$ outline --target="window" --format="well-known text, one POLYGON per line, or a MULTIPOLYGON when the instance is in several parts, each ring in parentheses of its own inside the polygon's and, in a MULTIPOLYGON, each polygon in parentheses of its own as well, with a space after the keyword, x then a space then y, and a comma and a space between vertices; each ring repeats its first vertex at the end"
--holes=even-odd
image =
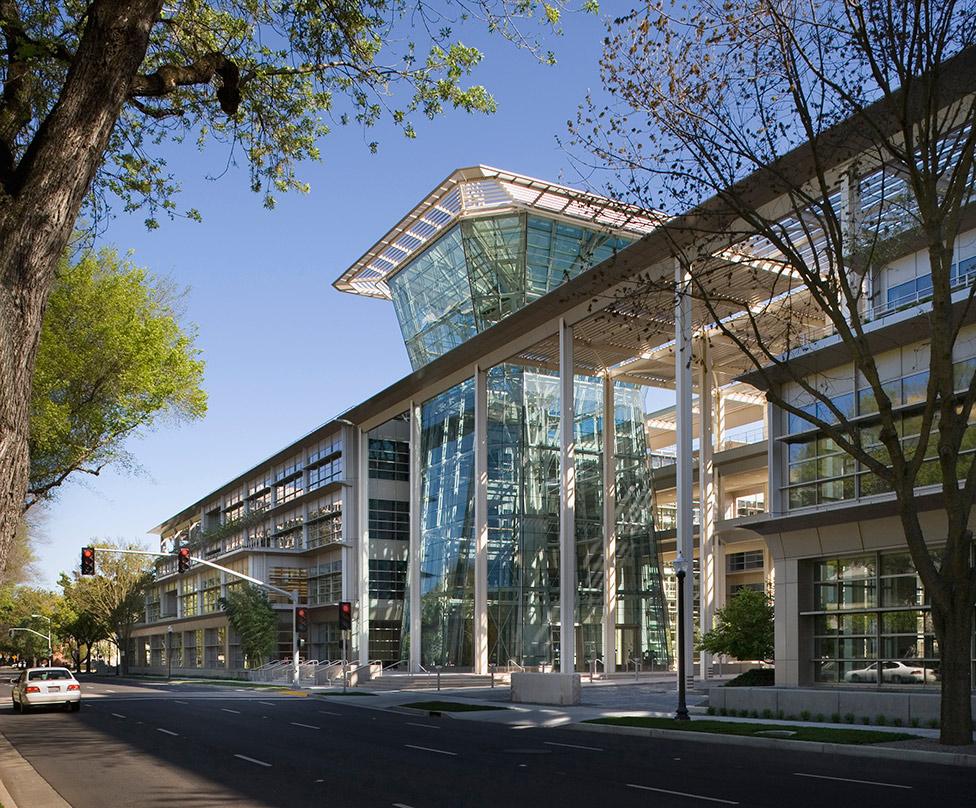
POLYGON ((409 443, 400 441, 369 439, 369 477, 375 479, 400 480, 409 480, 409 443))
POLYGON ((401 629, 399 621, 369 621, 369 658, 387 662, 394 662, 400 660, 401 642, 401 629))
POLYGON ((409 540, 409 503, 400 501, 377 499, 369 499, 369 534, 371 540, 409 540))
POLYGON ((407 561, 401 561, 378 559, 369 559, 369 593, 371 598, 397 600, 403 600, 406 586, 407 561))
POLYGON ((764 554, 762 550, 753 550, 734 553, 727 555, 727 568, 729 572, 740 572, 750 570, 762 570, 764 567, 764 554))
POLYGON ((324 561, 311 567, 308 572, 309 597, 307 602, 311 605, 321 605, 339 603, 342 599, 342 563, 340 558, 333 561, 324 561))
POLYGON ((744 589, 759 592, 765 592, 765 586, 761 583, 739 583, 737 584, 730 584, 728 591, 730 598, 735 596, 740 591, 744 589))
POLYGON ((764 492, 760 492, 748 495, 738 496, 735 499, 735 517, 749 517, 765 513, 764 492))
POLYGON ((308 475, 308 490, 313 491, 330 483, 341 480, 343 473, 343 461, 341 455, 331 460, 323 461, 316 465, 309 468, 308 475))

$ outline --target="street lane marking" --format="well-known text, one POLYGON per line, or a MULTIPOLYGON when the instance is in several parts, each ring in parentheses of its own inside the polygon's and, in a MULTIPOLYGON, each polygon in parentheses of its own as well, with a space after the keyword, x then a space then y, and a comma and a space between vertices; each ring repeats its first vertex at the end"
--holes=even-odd
POLYGON ((626 784, 628 787, 660 793, 719 803, 733 805, 739 805, 739 802, 696 794, 651 787, 637 784, 626 784))
POLYGON ((591 751, 604 751, 603 749, 589 746, 570 744, 547 741, 543 744, 557 747, 561 747, 584 750, 591 751))
POLYGON ((794 772, 793 774, 797 776, 838 781, 872 785, 883 787, 887 787, 905 789, 912 789, 912 786, 903 785, 864 780, 812 774, 794 772))
POLYGON ((413 807, 402 803, 394 803, 391 808, 411 808, 413 807))
POLYGON ((178 736, 178 733, 162 728, 157 728, 157 731, 173 736, 178 736))
POLYGON ((115 713, 111 713, 111 715, 117 718, 121 719, 125 719, 127 717, 126 716, 121 714, 115 713))
POLYGON ((342 714, 337 712, 325 711, 320 710, 319 713, 322 714, 334 716, 341 716, 342 714))
POLYGON ((240 711, 227 708, 221 708, 221 710, 225 712, 237 714, 241 714, 240 711))
POLYGON ((320 727, 312 725, 296 722, 290 722, 291 725, 306 728, 317 730, 321 728, 320 727))
POLYGON ((179 700, 174 700, 175 702, 176 703, 184 705, 188 704, 188 702, 179 700))
POLYGON ((419 723, 411 722, 406 722, 407 725, 418 727, 427 728, 440 729, 440 726, 419 723))
POLYGON ((263 705, 272 706, 277 706, 273 704, 275 703, 264 701, 259 701, 258 703, 263 705))
POLYGON ((431 752, 446 755, 453 756, 457 756, 457 753, 448 751, 425 747, 407 744, 405 746, 412 749, 431 752))
POLYGON ((244 755, 238 754, 233 755, 240 759, 262 766, 267 767, 271 767, 272 764, 265 762, 244 755))

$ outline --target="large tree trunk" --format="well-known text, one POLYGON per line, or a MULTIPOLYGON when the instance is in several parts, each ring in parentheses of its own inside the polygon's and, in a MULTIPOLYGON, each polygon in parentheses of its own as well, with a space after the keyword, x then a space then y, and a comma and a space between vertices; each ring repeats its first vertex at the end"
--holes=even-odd
POLYGON ((941 709, 940 716, 941 728, 940 743, 951 745, 964 745, 973 743, 971 649, 973 630, 973 604, 960 592, 948 609, 941 608, 933 601, 933 622, 940 646, 941 664, 941 709))
POLYGON ((151 28, 159 16, 162 0, 96 0, 89 7, 88 21, 58 101, 36 132, 11 179, 0 185, 0 566, 2 570, 22 511, 28 482, 28 456, 27 447, 31 382, 41 323, 57 260, 65 249, 84 198, 106 150, 113 129, 145 53, 151 28))

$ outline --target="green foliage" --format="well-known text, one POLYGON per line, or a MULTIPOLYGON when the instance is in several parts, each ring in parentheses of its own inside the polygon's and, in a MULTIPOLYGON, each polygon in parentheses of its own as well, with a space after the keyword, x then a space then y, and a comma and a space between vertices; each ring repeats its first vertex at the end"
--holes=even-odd
MULTIPOLYGON (((527 51, 544 64, 555 60, 542 44, 543 36, 559 32, 564 0, 477 0, 470 4, 360 0, 337 3, 235 0, 220 3, 189 0, 166 6, 151 30, 147 53, 112 137, 107 164, 95 180, 88 210, 99 216, 110 198, 120 199, 125 210, 147 209, 146 226, 158 227, 160 215, 200 218, 198 209, 179 211, 173 197, 180 187, 156 148, 163 142, 195 141, 199 147, 216 146, 228 153, 216 162, 220 166, 242 157, 249 167, 251 188, 272 208, 279 193, 309 189, 296 172, 297 162, 320 159, 320 141, 336 123, 360 128, 371 151, 378 147, 366 132, 386 119, 408 137, 415 137, 414 119, 432 119, 453 108, 470 113, 493 113, 496 103, 485 87, 469 81, 484 54, 459 38, 461 28, 473 35, 483 28, 527 51)), ((18 50, 26 69, 38 79, 30 84, 33 131, 55 103, 78 46, 88 6, 23 0, 17 3, 26 35, 18 50)), ((595 13, 596 2, 585 0, 581 10, 595 13)))
POLYGON ((194 345, 195 331, 182 328, 175 307, 179 299, 169 287, 107 248, 96 254, 84 253, 76 263, 62 262, 46 311, 36 363, 31 405, 29 506, 45 499, 73 473, 97 474, 109 464, 126 466, 131 462, 123 447, 124 440, 140 430, 149 429, 162 418, 188 419, 201 418, 206 410, 206 396, 202 389, 203 364, 194 345))
MULTIPOLYGON (((7 654, 14 653, 23 658, 37 658, 46 657, 48 652, 47 640, 37 634, 46 635, 55 628, 44 618, 54 618, 60 604, 60 596, 56 593, 40 588, 20 585, 0 588, 0 648, 7 654), (12 628, 32 629, 37 635, 28 631, 17 631, 11 636, 8 631, 12 628)), ((56 631, 53 636, 53 648, 57 650, 58 640, 56 631)))
POLYGON ((246 666, 257 667, 264 663, 274 652, 277 640, 278 617, 263 591, 256 586, 248 584, 230 589, 225 597, 220 600, 220 606, 227 612, 230 625, 239 636, 241 651, 245 659, 246 666))
POLYGON ((702 636, 698 645, 700 649, 715 654, 726 654, 740 660, 772 660, 774 649, 774 611, 772 601, 766 593, 742 588, 726 605, 716 613, 717 627, 702 636))
POLYGON ((753 668, 742 673, 725 683, 724 687, 763 687, 767 686, 772 687, 775 683, 775 671, 771 668, 753 668))
MULTIPOLYGON (((107 635, 122 652, 126 649, 134 625, 144 619, 145 591, 154 576, 145 556, 112 553, 110 548, 127 549, 145 549, 138 545, 92 541, 99 548, 96 552, 96 576, 81 576, 76 570, 71 577, 62 573, 59 583, 69 606, 78 615, 86 614, 93 624, 103 626, 107 635)), ((123 673, 127 670, 128 661, 123 653, 123 673)))

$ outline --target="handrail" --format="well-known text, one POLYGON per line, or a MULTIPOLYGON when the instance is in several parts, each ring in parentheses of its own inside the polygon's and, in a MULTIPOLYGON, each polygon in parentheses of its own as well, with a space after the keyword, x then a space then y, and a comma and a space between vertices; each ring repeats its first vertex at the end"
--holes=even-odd
POLYGON ((390 670, 390 669, 398 667, 403 664, 409 662, 409 660, 405 660, 401 659, 382 668, 382 671, 390 670))
POLYGON ((518 668, 520 672, 525 672, 525 667, 521 665, 513 659, 509 659, 507 663, 509 667, 514 667, 518 668))
POLYGON ((432 672, 421 664, 418 663, 417 668, 418 666, 419 670, 425 673, 429 676, 430 675, 432 675, 432 672))

